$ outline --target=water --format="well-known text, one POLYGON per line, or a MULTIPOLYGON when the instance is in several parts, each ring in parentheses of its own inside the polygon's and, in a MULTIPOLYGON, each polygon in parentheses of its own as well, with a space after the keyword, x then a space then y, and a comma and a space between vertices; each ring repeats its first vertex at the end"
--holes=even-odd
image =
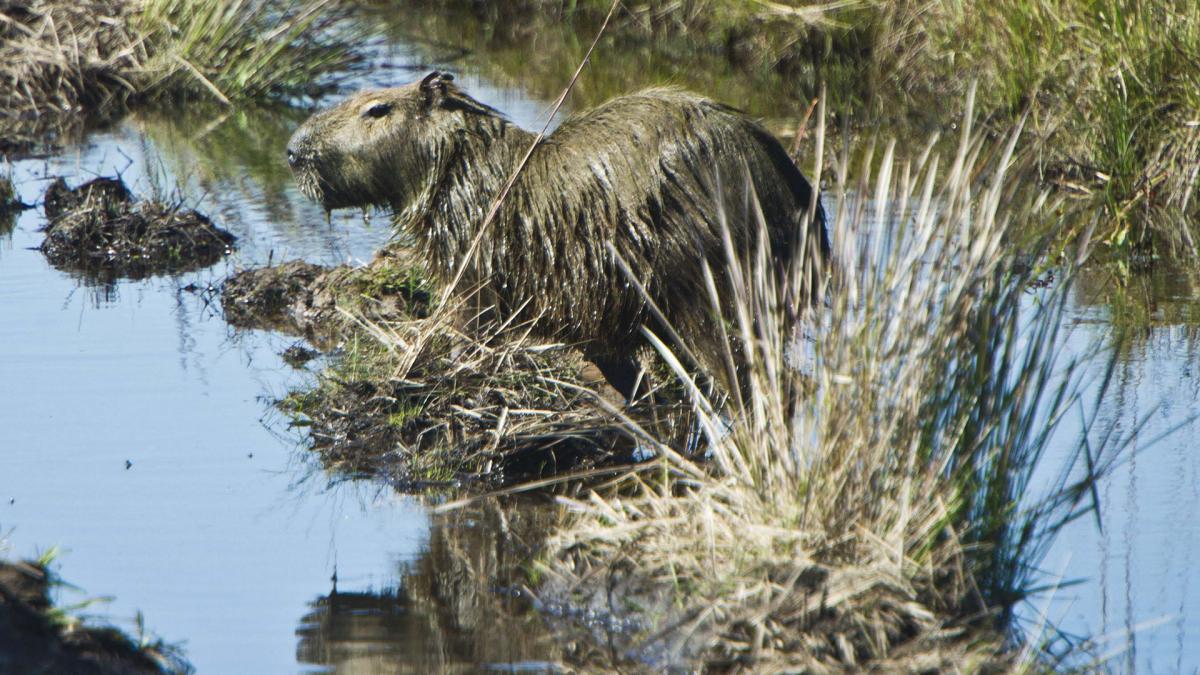
MULTIPOLYGON (((41 213, 25 212, 10 236, 0 235, 0 533, 11 556, 32 556, 59 545, 58 571, 83 592, 61 591, 63 604, 108 594, 112 601, 88 608, 129 628, 139 610, 154 634, 183 646, 200 673, 434 670, 506 663, 517 669, 546 669, 574 647, 554 638, 540 620, 514 608, 487 583, 519 560, 505 559, 515 537, 545 530, 526 508, 510 512, 502 528, 491 510, 433 519, 417 501, 373 484, 339 482, 315 466, 267 402, 313 376, 288 369, 277 354, 295 340, 268 332, 233 332, 222 320, 207 288, 237 268, 298 257, 325 263, 364 261, 390 236, 383 217, 368 225, 355 213, 335 214, 332 222, 295 192, 282 157, 283 144, 304 113, 194 110, 186 113, 136 116, 48 160, 20 161, 13 170, 23 200, 37 201, 50 176, 64 174, 73 185, 97 175, 119 173, 143 196, 158 192, 197 207, 240 237, 236 256, 206 271, 97 287, 50 268, 37 250, 41 213)), ((1193 278, 1160 272, 1140 294, 1149 324, 1120 348, 1116 379, 1100 409, 1100 423, 1128 432, 1146 418, 1130 456, 1100 487, 1102 532, 1088 517, 1066 529, 1043 563, 1049 579, 1082 580, 1038 602, 1065 631, 1104 639, 1096 653, 1113 655, 1117 671, 1193 672, 1200 668, 1200 584, 1192 580, 1200 537, 1200 456, 1195 451, 1200 411, 1200 294, 1193 278), (1182 424, 1182 429, 1155 443, 1149 441, 1182 424)), ((528 128, 539 128, 548 102, 567 79, 590 35, 527 42, 454 19, 417 13, 373 53, 374 67, 361 82, 380 86, 409 81, 431 67, 451 67, 467 90, 528 128), (410 45, 411 25, 435 37, 433 46, 410 45), (514 54, 538 56, 527 68, 514 54)), ((705 62, 679 62, 650 49, 628 54, 607 41, 597 53, 571 103, 588 106, 618 91, 665 80, 689 84, 765 115, 797 118, 805 105, 772 106, 774 88, 757 89, 705 62)), ((1074 325, 1069 347, 1078 353, 1110 334, 1111 281, 1083 278, 1066 321, 1074 325)))
MULTIPOLYGON (((1200 333, 1196 324, 1200 302, 1193 279, 1176 270, 1161 269, 1134 284, 1148 325, 1136 324, 1132 335, 1115 348, 1117 363, 1112 384, 1100 404, 1097 427, 1134 435, 1124 459, 1098 488, 1100 528, 1091 515, 1065 529, 1043 564, 1050 580, 1078 581, 1080 585, 1058 589, 1038 605, 1064 631, 1096 639, 1096 654, 1112 658, 1111 665, 1120 672, 1197 672, 1200 668, 1200 583, 1196 583, 1196 556, 1200 551, 1200 524, 1191 515, 1200 510, 1200 454, 1196 453, 1200 427, 1200 333)), ((1092 275, 1084 275, 1077 288, 1068 321, 1073 325, 1069 348, 1077 353, 1099 339, 1112 346, 1111 309, 1092 275)), ((1092 365, 1092 392, 1102 364, 1092 365)))
MULTIPOLYGON (((318 263, 365 262, 391 235, 384 217, 366 225, 357 213, 335 214, 332 222, 293 189, 281 151, 302 114, 236 112, 206 119, 204 113, 135 116, 51 158, 17 162, 12 175, 23 202, 37 202, 52 177, 62 175, 74 186, 95 176, 120 174, 139 196, 161 195, 197 208, 239 237, 237 254, 212 268, 168 278, 96 286, 50 267, 38 250, 44 219, 39 209, 22 213, 12 234, 0 240, 0 507, 0 543, 10 557, 28 557, 61 546, 55 568, 80 591, 61 590, 58 601, 68 606, 103 594, 112 600, 86 608, 131 631, 138 611, 154 635, 182 646, 200 673, 309 671, 309 664, 351 663, 368 653, 431 662, 411 641, 423 634, 385 621, 390 614, 411 612, 395 598, 406 593, 406 569, 419 569, 430 545, 429 519, 422 505, 381 485, 339 482, 314 465, 268 401, 312 380, 311 374, 289 370, 278 354, 296 340, 268 332, 235 332, 224 323, 212 287, 238 268, 299 257, 318 263)), ((515 621, 506 647, 476 654, 460 645, 436 663, 523 662, 550 653, 550 646, 524 648, 538 633, 533 627, 515 621)), ((463 83, 481 98, 508 111, 518 122, 534 125, 546 104, 468 76, 463 83)), ((386 58, 417 58, 399 45, 386 58)))

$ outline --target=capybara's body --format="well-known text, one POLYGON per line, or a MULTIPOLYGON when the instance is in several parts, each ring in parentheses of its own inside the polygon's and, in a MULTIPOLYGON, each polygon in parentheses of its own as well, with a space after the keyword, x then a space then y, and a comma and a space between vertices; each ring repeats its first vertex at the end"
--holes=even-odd
MULTIPOLYGON (((702 272, 706 261, 719 278, 727 263, 724 226, 736 251, 752 251, 762 230, 768 233, 770 250, 781 269, 805 248, 821 261, 829 251, 822 212, 812 188, 774 137, 750 118, 722 104, 676 89, 652 89, 621 97, 568 119, 535 147, 468 265, 463 288, 480 288, 492 296, 502 312, 522 311, 546 334, 579 344, 587 354, 602 358, 626 358, 641 343, 640 326, 657 327, 641 295, 620 267, 614 252, 622 258, 676 331, 685 339, 702 345, 713 337, 712 306, 702 272), (760 209, 765 228, 760 228, 755 209, 760 209)), ((466 256, 490 208, 536 138, 453 86, 449 77, 434 73, 420 82, 398 88, 358 93, 334 108, 315 114, 294 134, 287 151, 301 189, 327 208, 385 206, 394 210, 401 228, 411 234, 436 278, 451 279, 466 256)))

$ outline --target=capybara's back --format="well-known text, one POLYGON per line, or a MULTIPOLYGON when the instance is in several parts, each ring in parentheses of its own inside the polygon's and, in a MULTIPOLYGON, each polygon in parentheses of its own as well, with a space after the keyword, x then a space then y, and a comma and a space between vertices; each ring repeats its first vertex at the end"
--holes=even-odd
MULTIPOLYGON (((464 274, 469 287, 483 288, 504 313, 519 311, 536 320, 542 333, 576 343, 599 363, 627 362, 641 341, 640 326, 661 330, 641 294, 621 268, 619 257, 677 333, 693 345, 711 345, 716 329, 702 270, 706 262, 720 280, 730 245, 739 255, 752 251, 763 231, 777 270, 784 270, 804 249, 818 266, 830 252, 822 212, 812 187, 774 137, 752 119, 729 107, 680 89, 656 88, 617 98, 568 119, 534 148, 464 274)), ((443 281, 452 278, 474 242, 488 210, 536 138, 454 86, 448 76, 434 73, 418 83, 393 89, 362 92, 306 121, 289 142, 289 160, 304 191, 328 207, 387 205, 426 256, 432 273, 443 281)), ((808 295, 804 289, 791 289, 789 296, 797 303, 808 295)), ((799 277, 811 285, 815 272, 799 277)))

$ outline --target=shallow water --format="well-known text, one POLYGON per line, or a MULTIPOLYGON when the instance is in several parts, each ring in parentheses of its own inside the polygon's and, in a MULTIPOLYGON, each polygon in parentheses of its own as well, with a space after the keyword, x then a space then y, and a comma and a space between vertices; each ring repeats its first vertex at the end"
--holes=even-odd
MULTIPOLYGON (((1088 515, 1065 529, 1044 560, 1047 581, 1079 582, 1047 594, 1034 605, 1062 630, 1095 640, 1094 655, 1110 658, 1110 667, 1120 672, 1197 672, 1200 668, 1200 562, 1200 523, 1192 515, 1200 511, 1200 332, 1200 293, 1193 277, 1177 270, 1161 269, 1134 284, 1135 308, 1148 313, 1149 325, 1138 325, 1124 341, 1114 348, 1111 304, 1106 302, 1103 281, 1087 274, 1079 281, 1067 319, 1072 328, 1067 351, 1080 353, 1100 339, 1116 353, 1116 366, 1110 387, 1100 403, 1093 442, 1109 427, 1133 438, 1111 475, 1098 486, 1099 518, 1088 515)), ((1095 394, 1104 355, 1089 367, 1090 393, 1095 394)))
MULTIPOLYGON (((139 610, 154 635, 181 645, 201 673, 288 672, 380 654, 424 653, 410 644, 420 632, 388 629, 406 566, 419 566, 431 536, 424 507, 384 486, 340 481, 323 473, 298 446, 299 439, 273 411, 269 401, 313 376, 287 368, 278 354, 296 339, 261 331, 235 332, 224 323, 213 287, 236 268, 301 257, 319 263, 364 262, 390 236, 384 217, 368 225, 358 213, 334 214, 332 222, 294 190, 281 155, 287 136, 304 115, 236 112, 204 125, 196 114, 135 116, 51 158, 16 162, 12 175, 23 202, 38 202, 51 177, 63 174, 73 187, 97 175, 121 175, 140 198, 158 194, 197 208, 239 237, 235 255, 210 269, 168 277, 95 285, 51 268, 38 250, 41 209, 22 213, 14 230, 0 241, 0 553, 28 557, 58 546, 57 570, 78 592, 63 590, 58 600, 67 606, 103 594, 113 600, 86 608, 130 630, 139 610)), ((523 123, 533 124, 546 105, 466 76, 464 84, 523 123)), ((484 656, 500 662, 534 663, 516 636, 484 656)), ((402 47, 387 53, 387 58, 416 58, 402 47)), ((538 633, 527 626, 525 642, 538 633)))
MULTIPOLYGON (((335 214, 332 221, 296 194, 281 156, 286 138, 303 113, 206 111, 136 116, 50 159, 19 162, 13 173, 24 201, 37 201, 50 176, 64 174, 73 185, 99 174, 121 173, 141 197, 157 192, 197 207, 240 237, 235 257, 210 269, 166 278, 95 287, 49 267, 39 252, 41 212, 25 212, 11 236, 0 235, 0 537, 13 556, 30 556, 60 544, 58 570, 83 592, 62 591, 63 604, 109 594, 113 601, 87 610, 130 624, 139 610, 155 635, 182 644, 200 673, 322 671, 337 668, 365 672, 417 671, 507 664, 514 669, 544 670, 566 650, 536 617, 499 618, 507 604, 494 590, 470 584, 502 567, 496 536, 486 516, 432 519, 418 502, 376 484, 339 481, 315 466, 268 402, 312 375, 288 369, 277 354, 295 340, 268 332, 234 332, 222 321, 210 287, 236 268, 299 257, 318 262, 364 261, 389 236, 384 217, 368 224, 356 213, 335 214)), ((1057 591, 1044 604, 1050 619, 1066 631, 1107 638, 1097 653, 1115 653, 1115 669, 1186 673, 1200 669, 1200 584, 1191 581, 1200 544, 1200 456, 1195 452, 1200 404, 1200 294, 1193 279, 1163 272, 1144 291, 1151 325, 1120 348, 1117 376, 1100 409, 1101 423, 1128 431, 1146 417, 1131 455, 1100 488, 1102 531, 1089 516, 1069 526, 1043 562, 1049 577, 1083 582, 1057 591), (1149 440, 1181 424, 1183 429, 1152 445, 1149 440)), ((425 47, 408 44, 412 31, 394 27, 364 82, 380 86, 410 80, 429 67, 450 68, 468 90, 528 128, 538 128, 551 97, 591 35, 579 35, 555 52, 551 38, 536 39, 536 63, 524 72, 512 58, 518 39, 489 39, 489 31, 423 15, 413 20, 434 38, 425 47)), ((665 80, 688 83, 768 116, 796 114, 722 76, 686 78, 686 67, 647 48, 635 54, 638 66, 613 67, 625 46, 608 44, 596 55, 595 81, 585 75, 577 100, 586 105, 618 91, 665 80)), ((1083 279, 1069 313, 1071 349, 1080 352, 1111 333, 1103 281, 1083 279)), ((1074 430, 1064 426, 1063 447, 1074 430)))

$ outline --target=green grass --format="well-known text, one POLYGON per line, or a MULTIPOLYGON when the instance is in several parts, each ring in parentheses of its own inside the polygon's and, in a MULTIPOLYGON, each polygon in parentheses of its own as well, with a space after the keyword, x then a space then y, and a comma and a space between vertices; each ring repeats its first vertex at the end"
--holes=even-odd
POLYGON ((145 0, 35 0, 0 23, 0 109, 7 114, 0 133, 6 146, 25 149, 45 140, 48 135, 79 128, 85 121, 119 116, 132 103, 214 100, 224 104, 272 100, 288 103, 325 93, 359 63, 363 34, 348 17, 346 9, 330 0, 145 0))

